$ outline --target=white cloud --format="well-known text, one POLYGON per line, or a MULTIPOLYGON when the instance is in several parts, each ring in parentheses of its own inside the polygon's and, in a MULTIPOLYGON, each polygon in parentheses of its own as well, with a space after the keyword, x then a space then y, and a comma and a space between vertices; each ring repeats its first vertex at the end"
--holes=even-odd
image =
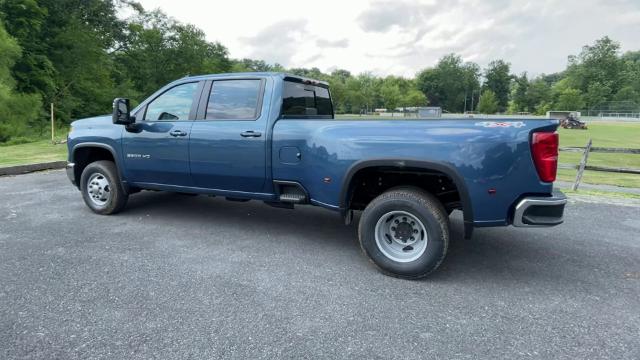
POLYGON ((333 41, 325 39, 318 39, 315 44, 319 47, 323 48, 328 47, 332 47, 345 48, 349 46, 349 40, 345 38, 333 41))
POLYGON ((410 76, 422 68, 433 65, 444 54, 454 52, 483 66, 493 59, 501 58, 511 63, 514 72, 528 71, 533 74, 555 72, 565 69, 567 55, 578 53, 582 47, 605 35, 621 42, 623 50, 640 50, 640 0, 463 0, 447 1, 425 0, 406 1, 400 0, 331 0, 308 2, 298 0, 262 1, 204 2, 193 0, 140 0, 144 7, 150 9, 158 7, 179 20, 193 24, 204 30, 209 40, 219 41, 229 48, 230 54, 234 58, 252 57, 271 62, 278 62, 287 67, 318 67, 322 70, 343 68, 355 73, 370 71, 380 75, 392 74, 410 76))
POLYGON ((276 62, 282 64, 290 64, 293 57, 298 54, 299 44, 311 35, 306 31, 307 19, 294 19, 292 20, 283 20, 274 23, 259 31, 254 35, 239 38, 241 41, 248 45, 251 49, 248 57, 267 60, 271 62, 276 62))

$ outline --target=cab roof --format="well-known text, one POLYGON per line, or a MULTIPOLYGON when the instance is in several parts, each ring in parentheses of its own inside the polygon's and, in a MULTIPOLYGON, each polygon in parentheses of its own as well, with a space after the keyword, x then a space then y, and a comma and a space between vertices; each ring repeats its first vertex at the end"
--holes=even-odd
POLYGON ((242 77, 246 76, 265 77, 274 77, 286 80, 309 84, 320 85, 326 87, 329 85, 327 82, 319 80, 296 75, 283 72, 239 72, 235 73, 227 73, 211 74, 191 76, 186 76, 185 78, 197 80, 205 80, 222 79, 242 77))

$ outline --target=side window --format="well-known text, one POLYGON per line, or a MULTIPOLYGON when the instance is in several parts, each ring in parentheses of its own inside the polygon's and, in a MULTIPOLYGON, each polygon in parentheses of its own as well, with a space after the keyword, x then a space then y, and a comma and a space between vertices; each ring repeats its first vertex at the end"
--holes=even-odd
POLYGON ((205 120, 255 120, 259 115, 259 99, 262 81, 260 80, 221 80, 214 81, 212 87, 208 102, 205 120))
POLYGON ((289 81, 284 81, 282 113, 283 117, 298 117, 333 116, 333 109, 328 89, 320 86, 315 86, 289 81))
POLYGON ((165 121, 188 120, 193 100, 194 94, 197 88, 198 82, 179 85, 168 90, 148 104, 145 116, 145 120, 150 121, 165 121))

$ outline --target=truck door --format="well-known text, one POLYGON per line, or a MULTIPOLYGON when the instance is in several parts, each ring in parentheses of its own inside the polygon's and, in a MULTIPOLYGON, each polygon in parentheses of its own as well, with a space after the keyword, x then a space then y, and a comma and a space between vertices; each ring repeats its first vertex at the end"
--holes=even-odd
POLYGON ((124 161, 128 179, 132 182, 186 186, 192 186, 189 165, 189 136, 197 108, 197 102, 204 82, 191 82, 177 85, 160 94, 136 114, 137 119, 134 127, 124 130, 122 142, 124 161))
POLYGON ((227 79, 208 82, 204 89, 197 121, 195 121, 191 130, 190 149, 189 148, 191 170, 194 186, 203 188, 249 192, 262 192, 266 176, 266 152, 270 91, 265 91, 266 79, 251 78, 227 79))

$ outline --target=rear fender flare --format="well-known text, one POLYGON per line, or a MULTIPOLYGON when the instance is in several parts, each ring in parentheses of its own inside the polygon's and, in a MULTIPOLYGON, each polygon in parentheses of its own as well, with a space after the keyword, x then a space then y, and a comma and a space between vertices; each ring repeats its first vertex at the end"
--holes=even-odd
POLYGON ((340 198, 340 209, 345 215, 348 210, 350 193, 350 186, 354 175, 359 171, 366 168, 384 166, 406 168, 413 168, 436 171, 443 173, 452 179, 458 190, 462 206, 464 222, 465 238, 470 238, 473 230, 473 219, 474 219, 471 199, 464 179, 452 165, 446 163, 440 162, 417 160, 387 159, 374 159, 370 160, 364 160, 354 163, 347 171, 342 183, 340 198))

